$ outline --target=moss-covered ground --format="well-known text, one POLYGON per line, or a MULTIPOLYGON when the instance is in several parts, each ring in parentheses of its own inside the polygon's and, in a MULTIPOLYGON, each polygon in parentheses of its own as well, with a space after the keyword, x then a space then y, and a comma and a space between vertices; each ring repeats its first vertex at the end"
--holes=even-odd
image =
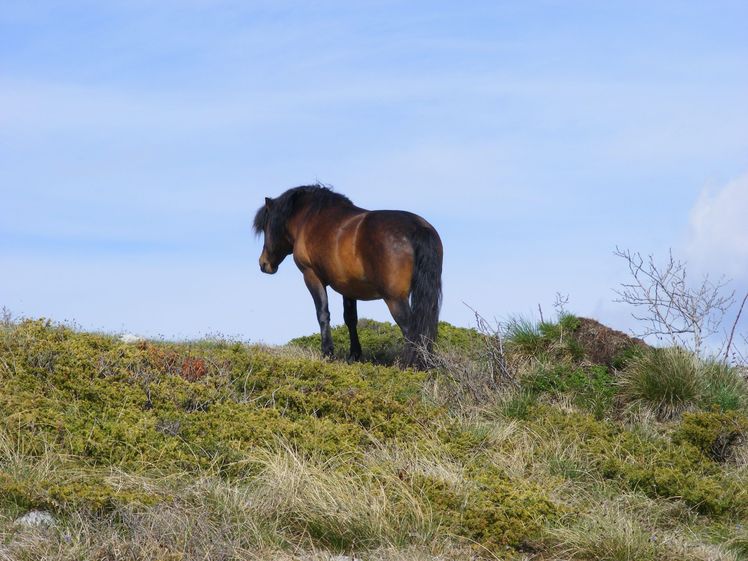
MULTIPOLYGON (((592 362, 574 338, 576 319, 567 315, 554 323, 515 322, 501 345, 512 379, 495 379, 496 341, 486 334, 441 323, 439 357, 432 371, 422 372, 396 367, 403 340, 396 326, 363 320, 360 331, 367 362, 351 364, 318 356, 318 336, 303 337, 277 349, 221 339, 178 343, 151 340, 128 345, 112 335, 82 332, 40 320, 0 324, 0 559, 327 559, 343 553, 361 559, 559 559, 642 560, 748 559, 748 461, 745 383, 731 369, 719 367, 719 389, 714 375, 696 379, 693 402, 678 402, 677 414, 658 416, 659 407, 629 393, 626 376, 638 368, 643 349, 623 350, 614 367, 592 362), (48 511, 56 518, 53 526, 25 527, 15 520, 34 509, 48 511)), ((348 334, 343 326, 333 331, 338 354, 344 358, 348 334)))

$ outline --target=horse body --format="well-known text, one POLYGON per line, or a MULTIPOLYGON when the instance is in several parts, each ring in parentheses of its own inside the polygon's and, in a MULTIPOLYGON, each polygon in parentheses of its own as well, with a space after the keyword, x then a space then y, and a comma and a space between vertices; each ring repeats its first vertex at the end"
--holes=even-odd
POLYGON ((406 298, 410 292, 413 264, 413 250, 407 236, 407 231, 419 218, 409 213, 394 211, 368 211, 356 208, 346 213, 323 211, 301 225, 296 231, 293 255, 295 262, 302 272, 311 269, 326 284, 345 296, 359 300, 406 298), (335 230, 325 226, 337 220, 341 223, 335 230))
POLYGON ((344 297, 344 317, 351 339, 350 357, 360 359, 361 351, 356 330, 357 316, 357 300, 383 299, 408 342, 406 362, 415 363, 418 358, 417 345, 424 343, 429 348, 436 335, 441 289, 442 244, 436 231, 425 219, 409 212, 384 210, 370 211, 355 206, 345 197, 320 186, 308 186, 291 189, 276 199, 266 199, 266 204, 258 211, 255 221, 255 231, 264 233, 265 242, 260 261, 261 271, 273 274, 286 255, 292 255, 314 300, 322 336, 322 352, 329 355, 333 352, 326 287, 330 287, 344 297))

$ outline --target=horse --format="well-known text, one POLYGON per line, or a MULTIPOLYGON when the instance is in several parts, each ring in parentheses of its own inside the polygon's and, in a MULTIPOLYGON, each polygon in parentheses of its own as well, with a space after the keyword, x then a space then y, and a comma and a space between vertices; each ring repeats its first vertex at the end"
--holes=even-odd
POLYGON ((420 216, 403 210, 367 210, 356 206, 346 197, 321 184, 292 187, 276 198, 266 197, 264 205, 258 209, 254 221, 255 234, 264 236, 263 249, 259 259, 260 271, 274 275, 283 260, 291 254, 313 299, 320 328, 322 354, 328 357, 333 354, 327 291, 328 286, 343 296, 345 322, 350 338, 349 360, 360 360, 362 351, 357 331, 357 301, 383 299, 406 340, 404 363, 409 366, 422 366, 423 352, 429 353, 436 338, 442 291, 441 282, 443 247, 436 229, 420 216))

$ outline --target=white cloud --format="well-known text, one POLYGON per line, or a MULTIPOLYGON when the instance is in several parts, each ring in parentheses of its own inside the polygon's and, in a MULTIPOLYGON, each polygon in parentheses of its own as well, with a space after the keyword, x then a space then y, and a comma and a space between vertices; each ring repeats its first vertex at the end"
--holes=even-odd
POLYGON ((748 279, 748 174, 744 174, 715 192, 705 189, 691 211, 689 239, 687 249, 690 260, 699 268, 717 274, 723 274, 738 279, 748 279))

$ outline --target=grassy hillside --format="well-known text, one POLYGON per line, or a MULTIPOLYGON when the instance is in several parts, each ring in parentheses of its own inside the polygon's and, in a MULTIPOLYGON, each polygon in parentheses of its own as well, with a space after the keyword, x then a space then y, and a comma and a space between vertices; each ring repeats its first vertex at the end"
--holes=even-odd
MULTIPOLYGON (((678 349, 654 350, 606 332, 589 321, 567 316, 554 323, 512 322, 498 354, 498 340, 474 331, 440 324, 440 348, 430 373, 399 369, 394 365, 403 340, 394 326, 363 320, 361 340, 371 364, 322 360, 314 336, 297 339, 285 347, 271 348, 221 340, 123 343, 113 336, 79 332, 41 320, 0 324, 0 559, 327 559, 343 553, 361 559, 422 560, 451 559, 748 560, 748 416, 748 388, 736 372, 721 365, 700 361, 678 349), (15 521, 34 508, 53 513, 55 524, 27 527, 15 521)), ((347 348, 345 328, 337 328, 334 337, 341 357, 347 348)))

